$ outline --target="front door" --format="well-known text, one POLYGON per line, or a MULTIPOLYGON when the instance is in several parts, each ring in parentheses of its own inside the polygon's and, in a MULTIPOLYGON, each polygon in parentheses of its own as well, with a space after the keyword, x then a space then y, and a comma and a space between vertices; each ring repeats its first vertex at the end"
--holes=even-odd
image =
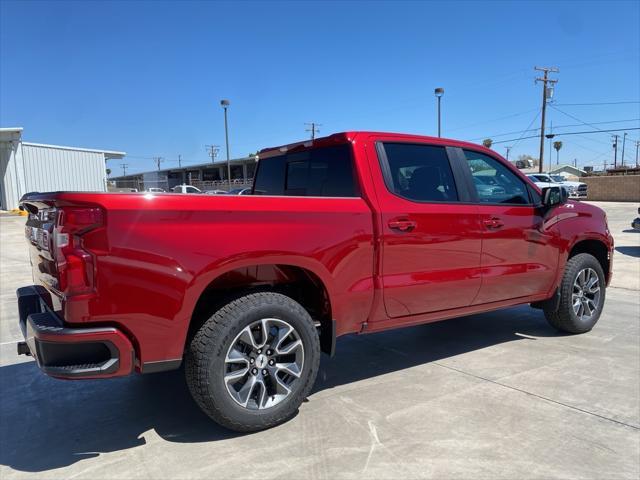
POLYGON ((465 202, 466 190, 457 186, 445 146, 396 142, 377 142, 376 152, 379 162, 373 162, 374 177, 379 181, 377 192, 381 211, 382 275, 384 304, 388 316, 394 318, 467 306, 472 303, 480 288, 481 229, 477 205, 465 202))
POLYGON ((464 150, 464 156, 476 189, 480 222, 482 226, 482 286, 474 304, 481 304, 547 293, 552 288, 555 278, 559 256, 557 226, 547 227, 544 222, 544 213, 531 193, 525 182, 514 172, 499 160, 483 153, 471 150, 464 150))

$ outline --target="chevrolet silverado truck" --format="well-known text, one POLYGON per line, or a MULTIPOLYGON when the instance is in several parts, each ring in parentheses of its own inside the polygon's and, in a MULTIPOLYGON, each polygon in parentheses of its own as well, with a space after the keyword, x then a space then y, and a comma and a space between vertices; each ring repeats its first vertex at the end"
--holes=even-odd
POLYGON ((422 324, 523 304, 541 309, 549 323, 558 330, 575 334, 590 331, 600 317, 612 271, 613 242, 604 212, 592 205, 571 201, 560 186, 541 190, 494 151, 474 144, 445 139, 391 133, 349 132, 261 151, 251 196, 55 192, 29 194, 21 200, 29 215, 25 226, 35 285, 18 289, 19 319, 26 342, 18 343, 18 353, 31 354, 44 374, 63 379, 98 379, 184 368, 186 382, 197 404, 216 422, 236 431, 255 431, 276 425, 293 417, 315 382, 321 351, 333 356, 337 337, 422 324))

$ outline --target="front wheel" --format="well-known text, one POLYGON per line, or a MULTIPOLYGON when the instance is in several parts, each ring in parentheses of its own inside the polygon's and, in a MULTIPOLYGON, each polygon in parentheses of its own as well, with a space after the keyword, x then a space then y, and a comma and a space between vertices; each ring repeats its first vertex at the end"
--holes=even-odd
POLYGON ((283 423, 292 417, 311 390, 319 367, 320 349, 318 334, 311 318, 305 309, 291 298, 275 293, 263 292, 244 296, 233 301, 222 308, 207 320, 191 341, 186 357, 186 376, 188 385, 194 399, 204 412, 221 425, 233 430, 245 432, 261 430, 283 423))
POLYGON ((590 254, 583 253, 571 257, 567 262, 560 287, 560 302, 557 310, 551 310, 547 308, 544 311, 547 321, 557 329, 569 333, 583 333, 591 330, 598 320, 601 314, 604 305, 606 289, 604 272, 598 260, 590 254))

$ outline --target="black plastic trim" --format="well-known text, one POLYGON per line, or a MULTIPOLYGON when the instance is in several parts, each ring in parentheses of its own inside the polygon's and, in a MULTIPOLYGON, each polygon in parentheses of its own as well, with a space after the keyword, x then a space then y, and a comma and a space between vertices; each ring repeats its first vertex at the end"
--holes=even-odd
POLYGON ((331 357, 335 356, 336 344, 336 320, 332 319, 329 325, 323 327, 321 331, 320 339, 320 343, 321 351, 331 357))
POLYGON ((143 363, 141 370, 141 373, 145 374, 162 372, 167 371, 175 370, 179 369, 182 363, 182 358, 177 359, 148 362, 143 363))
MULTIPOLYGON (((77 329, 66 327, 62 321, 51 309, 51 300, 50 293, 43 287, 34 285, 17 289, 20 325, 28 351, 33 356, 41 370, 45 373, 52 376, 63 376, 67 378, 78 378, 88 376, 109 374, 118 370, 120 362, 118 350, 113 343, 107 340, 91 340, 84 342, 57 342, 50 337, 63 336, 70 336, 91 333, 116 332, 115 328, 110 327, 77 329), (99 358, 100 362, 95 362, 97 352, 106 347, 109 358, 99 358), (47 341, 38 337, 40 333, 48 336, 47 341), (74 358, 72 364, 63 358, 74 358), (83 355, 87 355, 86 360, 82 359, 83 355)), ((18 343, 18 352, 25 354, 25 348, 18 343)))

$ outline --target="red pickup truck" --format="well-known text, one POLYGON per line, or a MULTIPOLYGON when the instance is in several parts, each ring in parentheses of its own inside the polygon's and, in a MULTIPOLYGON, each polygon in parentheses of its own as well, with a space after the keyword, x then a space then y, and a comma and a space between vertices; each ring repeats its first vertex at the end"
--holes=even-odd
POLYGON ((541 308, 552 327, 571 333, 589 332, 600 316, 611 276, 613 243, 604 212, 594 206, 568 200, 562 187, 539 189, 509 163, 489 149, 470 143, 421 136, 365 132, 349 132, 260 151, 252 196, 208 196, 167 193, 37 193, 24 196, 21 206, 30 212, 26 225, 35 285, 18 289, 19 317, 25 340, 17 346, 20 353, 33 355, 43 372, 61 379, 93 379, 184 368, 188 385, 198 405, 218 423, 237 431, 253 431, 276 425, 292 417, 313 386, 322 352, 334 355, 336 337, 420 324, 522 304, 541 308))

